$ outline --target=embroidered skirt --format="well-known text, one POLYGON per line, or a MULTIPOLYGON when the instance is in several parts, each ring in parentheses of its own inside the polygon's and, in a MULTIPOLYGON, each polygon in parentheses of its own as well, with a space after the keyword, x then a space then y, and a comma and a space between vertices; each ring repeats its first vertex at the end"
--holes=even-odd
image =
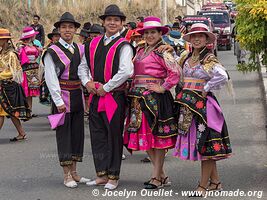
POLYGON ((17 83, 13 81, 8 81, 4 80, 1 84, 0 95, 0 101, 2 109, 9 115, 25 121, 29 120, 31 117, 31 111, 28 106, 24 92, 20 84, 17 83))
POLYGON ((40 94, 40 82, 38 74, 38 64, 36 63, 32 64, 30 64, 25 67, 23 67, 23 79, 22 86, 24 90, 26 97, 32 97, 39 96, 40 94))
POLYGON ((219 105, 215 97, 210 93, 209 93, 207 98, 202 98, 198 92, 184 91, 183 95, 178 95, 178 100, 176 100, 180 106, 180 111, 178 125, 178 133, 179 133, 173 154, 174 156, 178 157, 183 160, 191 160, 195 161, 200 160, 205 160, 209 159, 218 160, 226 158, 230 156, 232 152, 230 141, 226 124, 219 105), (195 104, 195 107, 192 105, 195 104))
POLYGON ((171 93, 168 91, 163 94, 158 94, 154 92, 149 91, 144 88, 131 88, 129 92, 128 97, 130 104, 129 111, 125 128, 124 141, 128 148, 134 150, 141 150, 146 151, 152 148, 161 149, 169 149, 174 147, 177 135, 177 120, 175 115, 173 106, 174 106, 173 99, 171 93))

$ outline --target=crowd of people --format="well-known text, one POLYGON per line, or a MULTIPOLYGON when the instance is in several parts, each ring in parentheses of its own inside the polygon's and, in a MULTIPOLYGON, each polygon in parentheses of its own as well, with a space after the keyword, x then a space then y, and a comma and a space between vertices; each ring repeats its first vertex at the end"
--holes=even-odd
POLYGON ((138 22, 125 23, 126 17, 117 5, 112 4, 105 9, 104 14, 98 17, 103 21, 102 25, 86 22, 79 33, 79 43, 74 42, 74 37, 81 25, 71 13, 67 12, 62 15, 59 21, 55 22, 53 31, 47 35, 50 42, 44 49, 45 40, 43 27, 38 22, 41 17, 34 15, 34 25, 25 27, 22 31, 20 41, 15 47, 11 40, 11 34, 8 29, 0 28, 0 129, 3 124, 5 116, 9 116, 20 134, 9 141, 21 141, 27 138, 22 126, 20 120, 26 121, 36 116, 33 112, 32 97, 39 97, 41 103, 52 106, 52 114, 49 123, 55 123, 57 147, 60 165, 63 169, 65 186, 71 188, 77 187, 78 183, 84 183, 89 186, 103 185, 107 189, 112 190, 116 189, 119 183, 122 158, 124 145, 130 152, 143 151, 147 153, 153 167, 148 181, 144 182, 144 189, 157 189, 171 185, 171 181, 164 169, 164 160, 167 150, 174 149, 173 156, 184 160, 201 161, 201 176, 197 190, 204 195, 207 190, 222 190, 222 186, 216 165, 216 161, 228 158, 232 152, 226 124, 219 104, 212 91, 221 89, 227 83, 230 78, 226 70, 210 50, 206 48, 206 44, 214 42, 216 36, 210 32, 205 24, 199 23, 184 27, 180 24, 181 17, 177 17, 173 25, 162 25, 160 18, 153 16, 137 18, 138 22), (95 166, 96 176, 94 180, 80 176, 77 171, 77 162, 82 162, 84 146, 84 115, 88 116, 92 153, 95 166))

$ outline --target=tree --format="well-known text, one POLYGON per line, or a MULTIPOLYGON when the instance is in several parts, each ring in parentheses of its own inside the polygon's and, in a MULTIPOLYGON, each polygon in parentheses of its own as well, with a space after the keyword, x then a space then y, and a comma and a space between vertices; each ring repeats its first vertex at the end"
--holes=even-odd
POLYGON ((267 0, 236 0, 238 13, 236 21, 237 31, 237 38, 241 45, 246 50, 250 51, 250 55, 248 64, 241 64, 237 65, 238 70, 245 72, 252 71, 260 70, 259 55, 261 55, 261 59, 260 62, 267 67, 267 31, 266 33, 267 27, 267 0))

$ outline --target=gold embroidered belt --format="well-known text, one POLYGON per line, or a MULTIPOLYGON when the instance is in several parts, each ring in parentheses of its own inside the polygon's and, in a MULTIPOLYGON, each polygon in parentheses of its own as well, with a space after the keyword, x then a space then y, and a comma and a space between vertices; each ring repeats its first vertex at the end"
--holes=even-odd
POLYGON ((159 78, 157 78, 149 76, 135 76, 133 82, 133 86, 136 87, 144 87, 146 88, 149 83, 152 83, 161 84, 165 81, 163 79, 159 78))
POLYGON ((185 89, 192 90, 203 91, 205 83, 206 83, 206 80, 202 79, 197 79, 188 77, 184 77, 184 84, 183 88, 185 89))
POLYGON ((63 90, 73 90, 80 89, 81 87, 81 81, 79 80, 65 80, 61 79, 59 80, 60 86, 60 88, 63 90))

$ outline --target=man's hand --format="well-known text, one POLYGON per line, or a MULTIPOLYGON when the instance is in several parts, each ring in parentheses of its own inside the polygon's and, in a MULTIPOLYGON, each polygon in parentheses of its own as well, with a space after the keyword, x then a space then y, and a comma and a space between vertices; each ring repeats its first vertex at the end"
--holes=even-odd
POLYGON ((165 44, 167 45, 162 45, 157 48, 157 51, 160 53, 164 53, 165 51, 171 53, 173 53, 174 49, 172 46, 165 44))
POLYGON ((153 83, 149 83, 147 89, 148 89, 157 93, 164 93, 165 91, 165 89, 161 86, 157 84, 153 83))
POLYGON ((97 92, 96 88, 95 87, 95 82, 91 81, 88 81, 85 86, 87 90, 89 93, 96 94, 97 92))
POLYGON ((103 85, 101 84, 99 84, 99 88, 97 90, 97 95, 99 96, 103 96, 107 93, 106 92, 103 88, 103 85))
POLYGON ((59 113, 67 112, 66 111, 66 107, 64 103, 63 105, 59 106, 57 106, 57 109, 59 113))

